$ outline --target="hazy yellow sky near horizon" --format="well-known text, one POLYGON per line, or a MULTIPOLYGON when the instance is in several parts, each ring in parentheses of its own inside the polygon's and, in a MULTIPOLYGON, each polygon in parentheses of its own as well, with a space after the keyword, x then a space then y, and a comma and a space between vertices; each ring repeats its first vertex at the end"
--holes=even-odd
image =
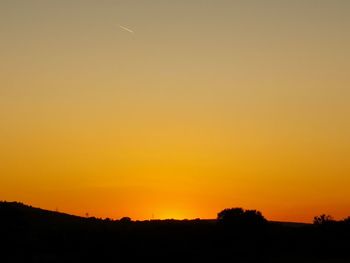
POLYGON ((261 210, 266 217, 273 220, 310 221, 315 214, 329 213, 340 219, 350 214, 350 1, 332 0, 261 1, 197 0, 119 0, 113 1, 69 0, 1 0, 0 8, 0 200, 15 200, 42 207, 82 215, 118 218, 126 215, 136 219, 163 218, 214 218, 222 208, 239 206, 261 210), (133 34, 119 26, 129 28, 133 34))

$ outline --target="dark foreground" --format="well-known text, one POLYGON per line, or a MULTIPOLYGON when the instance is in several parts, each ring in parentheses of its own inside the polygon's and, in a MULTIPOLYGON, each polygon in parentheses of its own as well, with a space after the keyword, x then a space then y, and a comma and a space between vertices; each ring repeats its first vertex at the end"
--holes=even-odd
POLYGON ((34 208, 17 203, 0 202, 0 262, 173 262, 291 262, 295 263, 304 262, 335 262, 350 262, 350 224, 333 224, 321 226, 270 222, 266 224, 257 226, 251 226, 232 224, 223 224, 214 220, 190 220, 178 221, 174 220, 131 222, 127 220, 114 221, 91 218, 83 218, 34 208))

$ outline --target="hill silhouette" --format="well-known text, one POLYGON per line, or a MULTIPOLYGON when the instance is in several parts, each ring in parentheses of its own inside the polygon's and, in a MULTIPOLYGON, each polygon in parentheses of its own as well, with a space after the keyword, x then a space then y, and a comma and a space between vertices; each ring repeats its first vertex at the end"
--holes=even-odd
MULTIPOLYGON (((221 211, 217 220, 168 220, 134 221, 127 217, 117 220, 80 217, 36 208, 15 202, 0 202, 0 212, 1 262, 179 262, 350 262, 350 256, 348 250, 350 246, 350 227, 349 220, 326 222, 318 219, 317 224, 304 224, 267 221, 259 211, 234 208, 232 213, 222 222, 223 211, 231 211, 230 209, 221 211), (249 224, 244 223, 248 216, 249 224), (237 219, 235 213, 239 215, 237 219)), ((324 216, 320 219, 328 218, 324 216)))

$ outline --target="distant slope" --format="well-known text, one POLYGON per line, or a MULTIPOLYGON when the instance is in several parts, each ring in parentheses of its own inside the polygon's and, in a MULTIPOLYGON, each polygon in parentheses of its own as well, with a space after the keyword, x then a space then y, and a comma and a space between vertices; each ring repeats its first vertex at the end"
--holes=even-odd
MULTIPOLYGON (((40 219, 60 221, 75 221, 79 220, 86 221, 87 218, 60 212, 54 211, 33 207, 29 205, 24 204, 20 202, 12 202, 0 201, 0 220, 3 220, 5 218, 26 217, 29 219, 36 220, 40 219)), ((294 222, 278 221, 269 221, 270 223, 275 224, 292 227, 301 227, 311 225, 307 223, 294 222)), ((215 223, 217 219, 204 219, 182 220, 172 220, 151 220, 154 222, 165 221, 169 222, 180 221, 198 221, 210 223, 215 223)), ((94 218, 89 218, 91 219, 103 221, 105 220, 94 218)), ((106 220, 107 221, 111 220, 106 220)))
POLYGON ((0 202, 0 263, 12 262, 106 262, 266 262, 273 263, 282 262, 286 263, 305 262, 326 263, 350 262, 350 255, 348 251, 350 244, 350 225, 332 225, 321 227, 308 224, 283 222, 272 222, 259 227, 239 225, 221 224, 214 220, 158 220, 135 222, 127 220, 106 220, 80 217, 36 208, 16 202, 0 202))
POLYGON ((15 224, 28 224, 32 223, 39 224, 56 223, 75 222, 80 221, 84 218, 63 213, 51 211, 33 207, 22 203, 16 202, 8 202, 2 201, 4 202, 0 202, 0 222, 5 223, 5 222, 15 224))
POLYGON ((11 217, 16 216, 22 216, 24 215, 32 217, 49 217, 54 218, 52 217, 63 218, 68 218, 72 219, 74 218, 76 219, 81 217, 71 215, 64 213, 53 211, 43 209, 34 207, 18 202, 12 202, 0 201, 0 216, 7 216, 11 217))

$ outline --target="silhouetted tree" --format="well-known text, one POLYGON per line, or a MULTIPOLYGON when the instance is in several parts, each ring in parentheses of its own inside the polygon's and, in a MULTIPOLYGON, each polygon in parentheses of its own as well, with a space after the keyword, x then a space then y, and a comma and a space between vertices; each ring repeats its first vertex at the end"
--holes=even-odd
POLYGON ((232 208, 228 209, 225 209, 218 213, 218 217, 217 218, 219 222, 231 224, 248 225, 258 225, 266 223, 267 221, 264 217, 260 211, 254 210, 245 210, 241 208, 232 208))
POLYGON ((120 219, 120 222, 124 223, 128 223, 132 221, 130 217, 124 217, 120 219))
POLYGON ((335 221, 332 216, 324 214, 323 214, 319 216, 315 216, 313 222, 313 224, 318 225, 324 225, 332 223, 336 222, 335 221))
POLYGON ((350 216, 346 218, 342 221, 345 222, 343 223, 350 224, 350 216))
POLYGON ((220 221, 224 222, 225 221, 234 221, 239 220, 241 219, 244 212, 245 211, 241 208, 227 208, 218 213, 217 219, 220 221))

